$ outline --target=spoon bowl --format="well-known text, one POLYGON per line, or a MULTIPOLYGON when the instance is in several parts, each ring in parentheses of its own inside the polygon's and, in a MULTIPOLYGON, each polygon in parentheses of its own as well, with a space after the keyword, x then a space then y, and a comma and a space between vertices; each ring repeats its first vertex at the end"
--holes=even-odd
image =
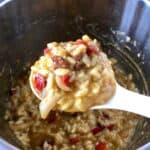
MULTIPOLYGON (((102 105, 99 105, 91 107, 92 110, 99 109, 114 109, 126 111, 134 113, 150 118, 150 97, 128 90, 121 86, 116 82, 116 91, 109 101, 106 103, 102 105)), ((41 100, 42 100, 42 97, 36 92, 34 87, 33 87, 31 83, 31 79, 29 79, 31 87, 32 90, 35 95, 41 100)))

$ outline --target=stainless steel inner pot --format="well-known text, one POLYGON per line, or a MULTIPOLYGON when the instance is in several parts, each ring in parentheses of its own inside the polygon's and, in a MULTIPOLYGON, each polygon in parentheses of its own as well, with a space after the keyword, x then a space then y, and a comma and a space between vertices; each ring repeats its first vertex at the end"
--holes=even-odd
MULTIPOLYGON (((136 83, 142 93, 149 95, 150 87, 150 1, 148 0, 93 0, 94 1, 88 0, 33 0, 0 0, 0 90, 0 136, 15 145, 21 147, 21 143, 17 140, 9 128, 7 123, 3 119, 4 112, 6 108, 6 103, 9 99, 9 91, 13 81, 19 77, 29 66, 42 52, 42 50, 47 42, 52 41, 65 41, 78 38, 85 33, 89 34, 90 36, 95 37, 102 42, 102 46, 104 47, 104 51, 110 56, 112 56, 118 59, 127 72, 132 72, 136 83), (127 36, 131 37, 131 42, 128 42, 129 38, 127 36), (118 43, 116 45, 111 43, 118 43)), ((131 141, 129 141, 127 149, 133 150, 150 140, 150 119, 143 117, 139 122, 131 141)))

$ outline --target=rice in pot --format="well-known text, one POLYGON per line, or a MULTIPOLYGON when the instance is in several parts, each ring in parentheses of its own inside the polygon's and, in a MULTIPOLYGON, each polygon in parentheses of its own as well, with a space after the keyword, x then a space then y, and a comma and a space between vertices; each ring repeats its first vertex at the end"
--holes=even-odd
MULTIPOLYGON (((125 147, 127 142, 133 134, 134 130, 139 118, 137 115, 127 112, 112 110, 90 110, 86 112, 82 113, 71 113, 73 114, 57 111, 51 111, 47 119, 45 120, 41 119, 38 106, 40 101, 35 97, 30 88, 28 81, 28 75, 23 79, 19 79, 16 83, 16 87, 13 87, 13 92, 10 98, 8 105, 8 110, 6 111, 5 118, 8 122, 10 127, 14 132, 17 137, 22 143, 25 150, 120 150, 125 147)), ((115 73, 116 78, 120 84, 129 89, 138 92, 138 90, 132 80, 132 74, 125 74, 123 70, 117 67, 117 63, 115 59, 111 59, 115 73)))

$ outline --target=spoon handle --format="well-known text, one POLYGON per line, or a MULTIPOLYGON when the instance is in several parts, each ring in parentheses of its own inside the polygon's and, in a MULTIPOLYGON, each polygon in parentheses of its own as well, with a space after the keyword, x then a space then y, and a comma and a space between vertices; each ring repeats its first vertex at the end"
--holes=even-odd
POLYGON ((92 107, 92 109, 102 109, 100 108, 117 109, 132 112, 146 117, 150 118, 150 97, 133 92, 126 89, 117 84, 117 89, 115 94, 114 95, 106 104, 92 107))

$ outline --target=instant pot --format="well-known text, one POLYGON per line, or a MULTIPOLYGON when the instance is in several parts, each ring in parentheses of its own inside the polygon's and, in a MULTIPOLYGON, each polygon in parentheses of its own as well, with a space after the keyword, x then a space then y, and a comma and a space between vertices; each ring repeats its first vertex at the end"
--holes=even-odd
MULTIPOLYGON (((141 93, 149 95, 150 91, 150 0, 73 0, 0 0, 0 134, 1 138, 22 149, 22 145, 9 128, 8 123, 3 118, 6 108, 6 104, 9 99, 10 88, 14 80, 21 76, 42 53, 42 50, 46 44, 51 41, 64 41, 73 40, 78 38, 85 33, 98 39, 104 47, 106 42, 111 43, 103 49, 109 56, 113 56, 120 60, 120 62, 127 72, 133 72, 135 82, 139 88, 141 93)), ((141 117, 134 134, 127 146, 126 149, 133 150, 150 141, 150 119, 141 117)))

